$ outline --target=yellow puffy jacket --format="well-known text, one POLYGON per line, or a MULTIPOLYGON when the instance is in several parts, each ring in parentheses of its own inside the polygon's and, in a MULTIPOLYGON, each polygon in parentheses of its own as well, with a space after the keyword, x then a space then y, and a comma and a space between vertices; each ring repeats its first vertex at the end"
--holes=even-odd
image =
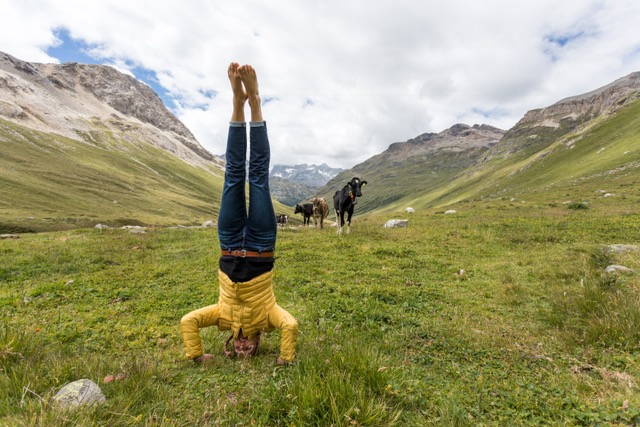
POLYGON ((247 282, 237 283, 232 281, 223 271, 218 270, 219 284, 219 303, 190 312, 181 319, 180 329, 184 344, 187 358, 195 358, 203 354, 203 350, 199 332, 200 328, 216 325, 219 330, 232 330, 235 339, 241 330, 247 338, 252 338, 261 331, 267 332, 276 329, 281 329, 281 350, 280 357, 287 362, 292 361, 295 355, 298 325, 297 320, 277 304, 273 290, 273 272, 271 271, 262 274, 247 282))

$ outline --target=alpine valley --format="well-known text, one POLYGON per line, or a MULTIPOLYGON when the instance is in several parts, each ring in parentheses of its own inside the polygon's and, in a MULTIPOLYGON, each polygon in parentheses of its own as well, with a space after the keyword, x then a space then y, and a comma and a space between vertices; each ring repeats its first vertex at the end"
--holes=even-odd
MULTIPOLYGON (((25 62, 0 52, 0 232, 22 232, 87 227, 100 222, 110 224, 197 225, 217 217, 225 160, 208 152, 147 85, 108 66, 69 63, 58 65, 25 62)), ((276 200, 276 211, 294 218, 292 205, 305 198, 320 194, 330 200, 334 193, 355 175, 369 182, 358 205, 358 214, 402 212, 406 207, 439 209, 480 200, 521 200, 551 204, 579 201, 603 200, 605 194, 637 199, 640 158, 640 73, 633 73, 594 91, 560 101, 548 107, 530 111, 511 129, 505 131, 488 125, 457 124, 439 133, 426 133, 404 142, 392 143, 387 150, 341 173, 327 166, 315 167, 311 176, 292 167, 274 166, 272 181, 276 200), (298 178, 282 175, 295 171, 298 178)))
MULTIPOLYGON (((633 73, 606 86, 527 113, 512 129, 502 130, 487 124, 455 124, 448 129, 389 144, 388 149, 345 171, 331 171, 301 193, 285 192, 292 202, 319 195, 329 198, 355 176, 367 181, 357 202, 351 232, 336 233, 331 212, 323 228, 305 227, 291 205, 275 202, 276 214, 289 214, 289 223, 277 229, 276 264, 272 276, 278 303, 300 322, 295 359, 288 367, 276 365, 283 333, 262 333, 259 353, 250 359, 225 357, 227 333, 212 326, 201 331, 203 350, 212 357, 201 365, 186 358, 178 325, 185 314, 219 300, 217 229, 201 226, 217 217, 225 161, 207 152, 149 87, 108 67, 73 63, 60 65, 27 63, 0 52, 0 426, 488 426, 640 426, 640 134, 640 73, 633 73), (60 394, 80 381, 94 385, 99 404, 66 410, 73 393, 60 394), (126 225, 147 225, 146 229, 120 229, 126 225)), ((274 167, 270 183, 291 183, 315 175, 313 166, 274 167)), ((75 388, 78 403, 87 403, 84 386, 75 388)), ((216 324, 212 315, 201 326, 216 324)))

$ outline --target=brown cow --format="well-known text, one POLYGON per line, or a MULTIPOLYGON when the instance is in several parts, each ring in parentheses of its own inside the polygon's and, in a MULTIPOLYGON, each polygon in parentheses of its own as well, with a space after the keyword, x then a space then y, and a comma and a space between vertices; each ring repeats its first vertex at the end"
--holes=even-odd
POLYGON ((317 229, 319 222, 321 230, 323 227, 323 223, 324 219, 328 216, 329 211, 329 207, 327 202, 325 198, 319 197, 314 198, 309 201, 313 204, 313 212, 314 224, 317 229))

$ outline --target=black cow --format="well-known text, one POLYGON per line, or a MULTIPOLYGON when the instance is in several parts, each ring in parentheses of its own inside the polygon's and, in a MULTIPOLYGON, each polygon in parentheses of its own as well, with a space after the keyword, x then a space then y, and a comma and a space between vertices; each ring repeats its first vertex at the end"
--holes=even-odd
POLYGON ((277 225, 281 227, 283 227, 285 226, 288 220, 288 216, 284 214, 280 214, 276 216, 277 221, 277 225))
POLYGON ((302 205, 298 204, 297 203, 295 209, 294 214, 301 213, 303 214, 303 224, 304 226, 308 226, 310 222, 310 219, 313 214, 313 204, 311 203, 306 203, 302 205))
POLYGON ((352 216, 354 211, 354 207, 357 202, 356 198, 362 196, 361 187, 367 184, 367 181, 361 181, 358 177, 354 177, 351 181, 346 184, 343 189, 336 192, 333 198, 336 215, 336 221, 338 228, 338 234, 342 234, 342 228, 345 223, 344 217, 346 211, 347 214, 347 234, 350 233, 350 225, 352 216))

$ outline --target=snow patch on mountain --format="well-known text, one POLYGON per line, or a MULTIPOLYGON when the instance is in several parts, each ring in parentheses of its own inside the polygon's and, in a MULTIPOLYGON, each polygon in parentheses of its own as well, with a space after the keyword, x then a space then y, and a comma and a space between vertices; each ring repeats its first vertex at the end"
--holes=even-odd
POLYGON ((293 182, 303 184, 314 187, 320 187, 326 184, 330 179, 334 177, 344 169, 333 168, 324 163, 320 165, 299 164, 301 165, 274 165, 269 176, 279 178, 293 182))

